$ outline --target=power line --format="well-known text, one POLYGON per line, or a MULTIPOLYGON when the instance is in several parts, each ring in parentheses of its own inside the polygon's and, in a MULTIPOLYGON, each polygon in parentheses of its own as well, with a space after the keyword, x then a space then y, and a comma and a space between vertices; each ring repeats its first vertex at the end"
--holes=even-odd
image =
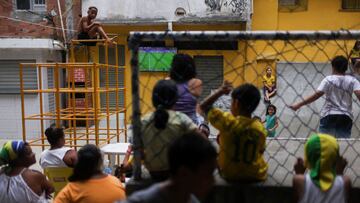
MULTIPOLYGON (((0 16, 0 20, 1 18, 3 19, 19 22, 30 24, 38 26, 47 28, 51 29, 62 30, 62 28, 61 27, 51 26, 44 25, 37 23, 32 22, 18 19, 4 16, 0 16)), ((64 30, 72 32, 77 32, 77 30, 69 29, 64 29, 64 30)))

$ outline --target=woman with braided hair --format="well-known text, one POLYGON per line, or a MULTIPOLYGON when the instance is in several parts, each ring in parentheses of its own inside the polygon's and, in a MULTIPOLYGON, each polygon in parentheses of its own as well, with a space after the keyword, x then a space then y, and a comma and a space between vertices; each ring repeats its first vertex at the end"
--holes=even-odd
POLYGON ((21 141, 7 141, 4 145, 0 152, 0 167, 2 167, 0 171, 0 202, 12 203, 16 203, 20 202, 27 203, 48 202, 46 198, 50 198, 50 194, 53 193, 54 189, 50 182, 46 178, 43 174, 37 171, 28 168, 36 162, 35 155, 28 143, 21 141))
POLYGON ((142 120, 142 140, 144 148, 144 162, 145 166, 149 171, 152 178, 156 181, 162 181, 169 177, 169 167, 167 159, 167 153, 169 144, 177 138, 186 133, 197 130, 197 126, 193 123, 191 119, 183 113, 172 110, 178 98, 178 90, 175 82, 171 80, 159 80, 156 84, 153 90, 152 99, 152 103, 156 110, 153 112, 145 116, 142 120))

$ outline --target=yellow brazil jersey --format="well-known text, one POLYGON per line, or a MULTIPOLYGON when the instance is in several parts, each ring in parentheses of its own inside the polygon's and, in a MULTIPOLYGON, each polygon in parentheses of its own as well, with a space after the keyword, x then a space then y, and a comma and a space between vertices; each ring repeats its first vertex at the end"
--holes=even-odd
POLYGON ((266 76, 268 75, 263 75, 263 82, 267 83, 265 84, 268 84, 266 85, 271 87, 275 85, 275 77, 276 76, 272 75, 269 77, 266 76))
POLYGON ((263 153, 265 150, 267 132, 261 123, 257 120, 241 116, 236 117, 227 112, 223 112, 219 109, 213 108, 208 112, 208 118, 211 124, 220 131, 219 144, 220 148, 218 162, 221 175, 228 180, 239 180, 250 181, 265 180, 267 176, 267 172, 268 166, 263 157, 263 153))

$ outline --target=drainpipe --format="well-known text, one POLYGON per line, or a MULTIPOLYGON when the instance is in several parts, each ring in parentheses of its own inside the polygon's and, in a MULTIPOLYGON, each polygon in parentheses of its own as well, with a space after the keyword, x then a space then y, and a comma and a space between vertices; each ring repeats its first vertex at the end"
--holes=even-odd
POLYGON ((61 27, 64 40, 65 48, 66 50, 66 40, 67 42, 66 38, 64 26, 63 20, 61 7, 60 4, 60 0, 57 0, 58 9, 60 17, 61 27))
POLYGON ((168 26, 167 31, 173 31, 173 25, 172 21, 168 21, 167 26, 167 28, 168 26))

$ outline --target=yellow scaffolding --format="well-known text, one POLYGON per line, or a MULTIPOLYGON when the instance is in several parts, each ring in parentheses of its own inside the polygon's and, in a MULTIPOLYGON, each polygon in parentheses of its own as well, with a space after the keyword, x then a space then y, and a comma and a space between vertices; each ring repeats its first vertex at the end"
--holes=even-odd
MULTIPOLYGON (((125 80, 125 68, 118 65, 118 50, 115 43, 115 65, 108 65, 108 45, 104 43, 105 49, 105 64, 95 63, 83 63, 75 62, 75 53, 74 48, 76 44, 91 42, 96 42, 96 46, 102 44, 103 40, 73 40, 71 46, 71 63, 24 63, 20 64, 20 87, 21 99, 23 140, 29 142, 31 145, 44 147, 49 145, 46 140, 45 131, 45 127, 53 123, 58 127, 65 127, 65 133, 66 145, 72 147, 79 147, 85 144, 92 143, 98 146, 114 141, 119 142, 121 136, 124 136, 124 140, 127 141, 126 114, 126 94, 125 81, 119 82, 119 74, 123 74, 123 80, 125 80), (26 68, 33 68, 37 70, 38 76, 38 89, 24 89, 24 77, 23 70, 26 68), (27 113, 24 96, 27 94, 37 95, 39 100, 39 105, 38 112, 34 114, 27 113), (33 139, 28 139, 26 135, 26 125, 32 122, 40 122, 40 137, 33 139), (81 88, 76 85, 75 72, 79 70, 84 73, 84 82, 81 88), (55 109, 44 108, 45 99, 51 94, 55 100, 55 109), (43 79, 50 74, 53 78, 53 84, 43 85, 43 79), (82 105, 77 104, 76 95, 84 95, 82 105), (81 127, 77 126, 77 121, 85 121, 85 127, 81 127), (102 83, 100 83, 100 76, 101 72, 105 76, 102 83), (123 97, 122 103, 120 102, 119 93, 122 93, 123 97), (110 101, 111 94, 115 99, 115 101, 110 101), (116 77, 111 84, 110 77, 116 77), (66 102, 62 102, 63 98, 66 98, 66 102), (120 114, 124 115, 120 120, 120 114), (115 121, 116 125, 110 125, 115 121)), ((48 78, 47 83, 51 83, 48 78)))

